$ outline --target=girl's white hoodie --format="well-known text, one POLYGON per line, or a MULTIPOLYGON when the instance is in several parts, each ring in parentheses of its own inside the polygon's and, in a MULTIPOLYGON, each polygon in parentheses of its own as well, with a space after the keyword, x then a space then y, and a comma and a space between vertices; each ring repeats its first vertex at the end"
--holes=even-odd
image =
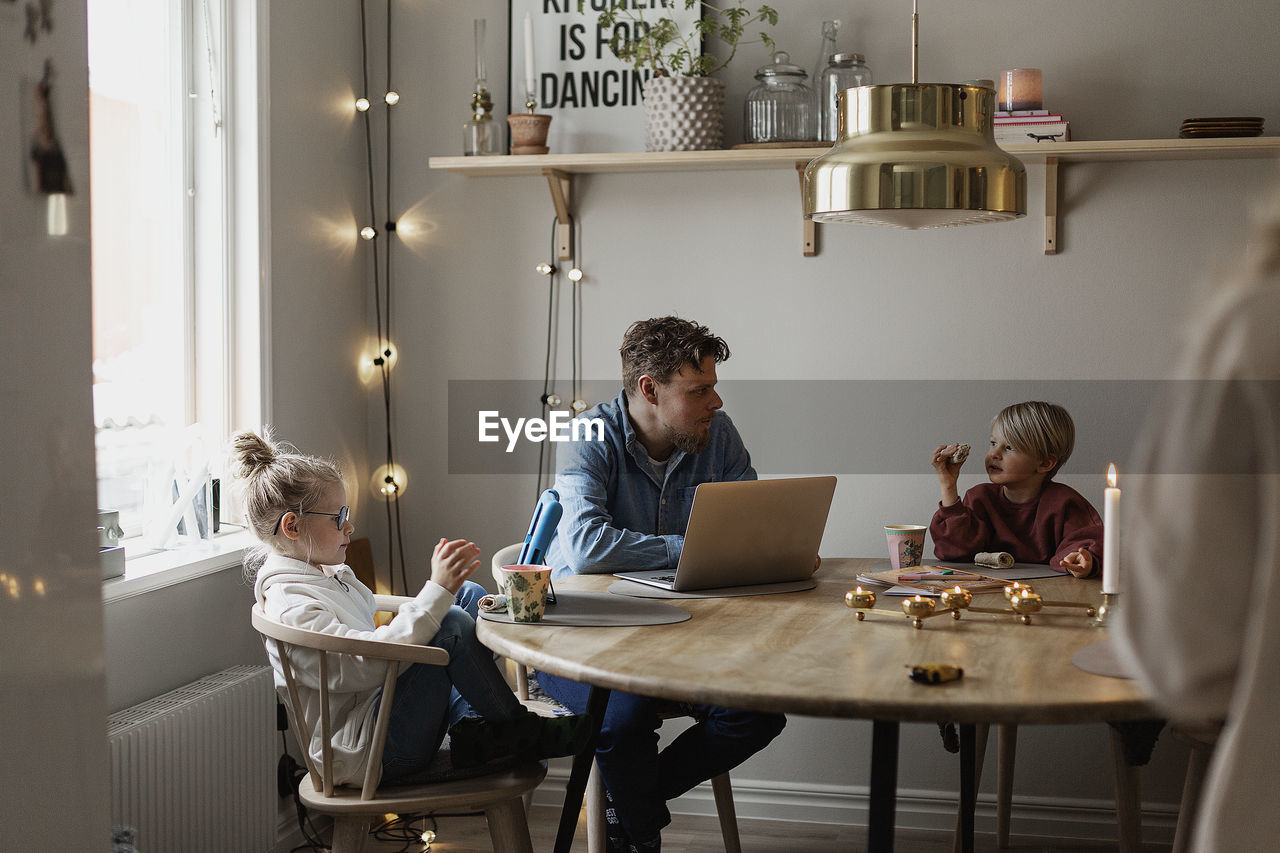
MULTIPOLYGON (((272 553, 258 572, 254 594, 268 616, 289 625, 339 636, 427 645, 433 639, 455 597, 435 582, 428 581, 417 596, 401 605, 396 616, 386 625, 378 627, 374 622, 375 604, 373 595, 347 565, 317 568, 305 562, 272 553)), ((367 749, 373 728, 373 717, 388 663, 340 655, 330 655, 328 674, 333 731, 333 771, 335 784, 358 782, 363 778, 367 749)), ((319 670, 319 652, 295 648, 290 656, 295 668, 301 707, 294 711, 313 723, 316 732, 307 751, 318 766, 321 761, 319 670)), ((264 641, 275 673, 275 683, 279 691, 287 690, 275 641, 264 641)))

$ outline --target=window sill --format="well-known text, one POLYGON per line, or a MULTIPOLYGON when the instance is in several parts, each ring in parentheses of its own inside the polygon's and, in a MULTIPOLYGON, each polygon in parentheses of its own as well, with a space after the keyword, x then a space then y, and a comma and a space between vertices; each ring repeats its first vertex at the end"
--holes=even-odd
POLYGON ((257 543, 255 537, 247 531, 241 530, 219 536, 210 541, 194 547, 147 553, 127 560, 125 575, 105 581, 102 583, 104 604, 125 599, 232 568, 240 567, 245 552, 257 543))

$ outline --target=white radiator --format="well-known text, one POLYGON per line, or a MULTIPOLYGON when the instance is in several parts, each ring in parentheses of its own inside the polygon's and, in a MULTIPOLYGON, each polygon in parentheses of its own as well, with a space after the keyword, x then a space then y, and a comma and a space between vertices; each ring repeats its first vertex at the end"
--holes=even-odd
POLYGON ((261 666, 232 667, 109 716, 108 734, 111 763, 112 823, 135 827, 139 853, 265 853, 275 847, 277 812, 275 769, 279 747, 275 723, 275 695, 271 668, 261 666))

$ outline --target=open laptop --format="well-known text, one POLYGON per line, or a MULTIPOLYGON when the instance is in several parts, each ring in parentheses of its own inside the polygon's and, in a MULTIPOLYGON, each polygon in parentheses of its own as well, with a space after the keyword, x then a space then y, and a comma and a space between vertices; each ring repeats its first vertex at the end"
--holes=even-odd
POLYGON ((813 573, 836 483, 836 476, 707 483, 697 486, 679 562, 676 568, 614 573, 616 577, 677 592, 801 581, 807 581, 813 573))

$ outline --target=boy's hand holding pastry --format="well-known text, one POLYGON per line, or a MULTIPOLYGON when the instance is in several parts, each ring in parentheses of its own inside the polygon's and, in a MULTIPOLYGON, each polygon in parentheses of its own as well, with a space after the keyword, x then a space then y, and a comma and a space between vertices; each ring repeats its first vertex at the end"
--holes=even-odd
POLYGON ((935 470, 942 490, 942 505, 949 506, 959 500, 957 485, 958 474, 968 454, 969 445, 960 443, 955 443, 948 445, 938 446, 932 454, 931 463, 935 470))
POLYGON ((1081 578, 1089 577, 1093 573, 1094 561, 1092 553, 1084 549, 1080 549, 1067 554, 1060 562, 1060 566, 1064 568, 1074 576, 1081 578))
POLYGON ((432 570, 430 579, 451 593, 456 595, 462 584, 481 564, 476 558, 480 552, 479 545, 462 539, 449 541, 441 538, 433 550, 431 561, 432 570))

